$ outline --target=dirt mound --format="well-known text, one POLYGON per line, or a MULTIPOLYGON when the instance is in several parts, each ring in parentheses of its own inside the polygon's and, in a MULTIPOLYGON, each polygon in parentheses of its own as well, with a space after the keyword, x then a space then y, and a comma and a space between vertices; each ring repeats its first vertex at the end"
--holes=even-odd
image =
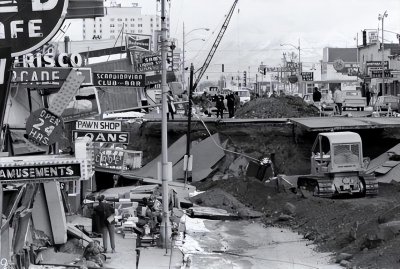
MULTIPOLYGON (((360 268, 400 268, 398 249, 400 248, 400 224, 400 195, 400 186, 388 184, 379 185, 379 196, 371 198, 327 199, 314 197, 308 193, 304 199, 298 194, 294 194, 289 191, 277 192, 273 182, 266 185, 256 180, 246 179, 228 179, 230 180, 208 181, 199 184, 197 188, 201 190, 214 190, 219 189, 218 194, 222 190, 228 193, 247 206, 264 214, 266 224, 287 226, 303 234, 305 238, 315 241, 321 250, 339 253, 345 252, 354 255, 350 265, 360 268), (282 214, 290 216, 282 221, 282 214), (288 214, 288 203, 291 207, 288 214)), ((213 206, 225 200, 212 198, 213 206)))
POLYGON ((319 111, 314 105, 309 105, 305 102, 300 97, 292 96, 279 96, 281 97, 259 98, 252 100, 247 103, 242 107, 238 109, 235 115, 236 118, 287 118, 308 117, 319 116, 319 111))

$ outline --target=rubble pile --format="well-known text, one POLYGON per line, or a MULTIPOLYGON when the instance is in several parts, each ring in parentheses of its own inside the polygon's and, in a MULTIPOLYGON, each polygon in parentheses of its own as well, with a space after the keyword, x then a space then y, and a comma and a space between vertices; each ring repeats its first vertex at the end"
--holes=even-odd
POLYGON ((256 118, 287 118, 308 117, 319 116, 319 110, 315 106, 307 104, 302 98, 294 96, 281 96, 277 97, 263 98, 258 98, 250 101, 243 106, 244 107, 239 108, 235 114, 235 118, 256 118))
POLYGON ((210 179, 197 185, 197 189, 205 191, 202 197, 210 197, 206 204, 221 208, 226 208, 233 204, 228 198, 231 197, 250 208, 263 213, 263 218, 266 225, 288 227, 302 234, 305 239, 312 240, 318 245, 320 250, 338 253, 337 263, 346 264, 347 268, 355 266, 359 268, 399 268, 392 265, 395 264, 400 265, 398 250, 400 246, 400 208, 399 185, 384 184, 379 186, 379 196, 371 198, 328 199, 313 197, 311 193, 307 193, 305 198, 288 190, 277 190, 275 182, 263 183, 258 180, 244 177, 240 178, 214 181, 210 179), (231 194, 220 197, 215 196, 215 192, 220 194, 225 193, 231 194), (342 253, 346 253, 346 257, 341 257, 342 253))

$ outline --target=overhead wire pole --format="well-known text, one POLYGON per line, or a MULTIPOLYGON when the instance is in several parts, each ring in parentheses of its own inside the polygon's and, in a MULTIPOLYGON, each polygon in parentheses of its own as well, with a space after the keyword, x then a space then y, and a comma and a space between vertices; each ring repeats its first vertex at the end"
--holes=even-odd
POLYGON ((388 16, 388 14, 386 10, 383 15, 379 14, 378 19, 381 20, 382 20, 382 47, 381 45, 382 53, 382 94, 385 95, 385 71, 384 54, 384 18, 388 16))
POLYGON ((162 194, 163 216, 161 225, 160 230, 160 234, 163 244, 167 252, 169 245, 168 239, 170 241, 171 228, 169 220, 169 204, 168 181, 172 181, 172 164, 168 160, 168 150, 167 127, 167 110, 168 112, 167 97, 168 92, 167 85, 167 72, 166 68, 167 56, 167 26, 166 19, 165 0, 161 0, 161 40, 162 44, 161 49, 161 66, 162 72, 161 76, 162 98, 162 123, 161 127, 162 135, 162 160, 161 169, 162 189, 162 194))

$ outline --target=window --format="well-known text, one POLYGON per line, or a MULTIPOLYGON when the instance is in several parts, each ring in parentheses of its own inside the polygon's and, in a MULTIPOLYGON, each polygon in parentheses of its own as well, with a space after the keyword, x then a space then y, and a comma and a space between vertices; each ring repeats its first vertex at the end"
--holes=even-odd
POLYGON ((132 30, 129 32, 134 33, 135 33, 135 30, 132 30))
POLYGON ((110 30, 110 33, 115 33, 115 30, 110 30))
POLYGON ((131 21, 135 21, 135 19, 133 18, 131 18, 131 21))
POLYGON ((142 18, 138 18, 139 21, 142 21, 142 18))
POLYGON ((111 17, 110 21, 114 21, 116 19, 112 18, 111 17))
POLYGON ((128 18, 125 18, 125 21, 128 21, 128 18))
POLYGON ((138 30, 138 33, 142 33, 143 31, 142 30, 138 30))
POLYGON ((142 24, 138 24, 138 27, 142 27, 143 25, 142 24))
POLYGON ((115 25, 114 24, 110 24, 110 27, 115 27, 115 25))
POLYGON ((135 27, 135 24, 132 24, 129 26, 134 27, 135 27))
POLYGON ((150 27, 153 27, 153 24, 150 24, 150 27))
POLYGON ((118 18, 117 21, 122 21, 122 18, 118 18))

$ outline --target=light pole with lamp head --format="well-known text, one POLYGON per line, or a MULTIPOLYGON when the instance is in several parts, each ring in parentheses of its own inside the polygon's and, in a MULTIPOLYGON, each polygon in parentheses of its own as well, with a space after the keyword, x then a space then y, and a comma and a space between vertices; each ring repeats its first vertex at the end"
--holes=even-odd
POLYGON ((383 14, 384 15, 379 14, 378 19, 378 20, 382 20, 382 47, 381 45, 382 53, 382 94, 385 94, 385 73, 384 54, 384 18, 388 16, 388 14, 386 10, 383 14))
MULTIPOLYGON (((298 46, 296 47, 295 45, 288 43, 280 44, 280 46, 290 46, 298 50, 298 75, 300 79, 301 73, 301 52, 300 37, 298 40, 298 46)), ((299 86, 300 89, 300 80, 298 80, 299 86)))
MULTIPOLYGON (((198 39, 194 39, 187 42, 185 42, 185 37, 191 33, 195 31, 202 30, 208 31, 211 29, 207 28, 197 28, 190 31, 186 34, 185 33, 185 26, 183 22, 183 32, 182 51, 182 80, 183 90, 187 89, 186 88, 185 83, 186 85, 185 70, 185 45, 188 43, 198 39)), ((200 39, 204 41, 206 40, 202 39, 200 39)))

